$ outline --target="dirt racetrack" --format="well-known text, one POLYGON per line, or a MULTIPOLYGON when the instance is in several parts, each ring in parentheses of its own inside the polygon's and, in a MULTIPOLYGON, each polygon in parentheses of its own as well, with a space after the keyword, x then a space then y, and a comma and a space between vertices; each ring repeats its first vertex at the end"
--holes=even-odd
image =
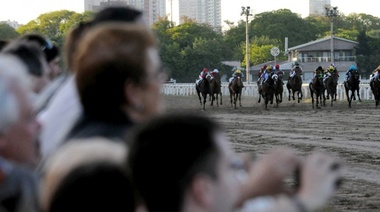
POLYGON ((173 96, 165 95, 165 100, 167 111, 199 112, 207 114, 221 122, 226 129, 236 152, 245 152, 258 157, 272 148, 284 146, 294 149, 301 155, 305 155, 316 149, 328 151, 339 156, 345 162, 345 179, 341 188, 322 211, 380 211, 380 116, 380 107, 376 109, 374 101, 369 100, 361 102, 356 101, 352 102, 352 108, 348 108, 347 101, 334 102, 333 106, 325 106, 320 109, 312 109, 310 98, 298 103, 284 99, 277 109, 270 105, 266 111, 263 103, 257 103, 257 98, 242 96, 242 106, 231 110, 229 96, 223 96, 223 105, 211 107, 209 100, 206 104, 206 111, 202 110, 197 96, 173 96))

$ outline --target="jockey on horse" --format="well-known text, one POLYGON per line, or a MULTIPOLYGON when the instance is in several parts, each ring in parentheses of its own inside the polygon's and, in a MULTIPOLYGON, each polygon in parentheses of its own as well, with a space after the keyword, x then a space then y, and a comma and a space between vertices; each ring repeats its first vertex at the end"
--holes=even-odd
POLYGON ((262 78, 261 77, 264 71, 266 70, 267 66, 268 65, 264 65, 260 70, 258 73, 258 80, 257 81, 259 85, 259 81, 260 82, 262 78))
POLYGON ((199 75, 199 79, 196 81, 196 85, 199 86, 199 84, 203 81, 201 80, 205 79, 208 74, 208 69, 204 67, 202 71, 201 71, 199 75))
MULTIPOLYGON (((346 71, 346 78, 344 82, 347 82, 350 77, 351 77, 352 73, 352 72, 357 70, 355 66, 353 65, 349 66, 351 67, 346 71)), ((359 82, 360 84, 360 79, 359 82)))
POLYGON ((328 77, 330 77, 335 74, 338 76, 339 76, 337 72, 337 69, 333 66, 332 65, 328 67, 326 71, 325 69, 323 80, 324 83, 328 77))
POLYGON ((289 76, 289 79, 292 79, 295 75, 297 70, 299 70, 302 76, 303 71, 302 67, 300 67, 298 62, 295 62, 295 66, 291 69, 289 76))
POLYGON ((274 67, 270 65, 268 67, 267 65, 266 71, 265 69, 261 76, 261 80, 260 84, 264 83, 267 79, 269 76, 273 74, 272 71, 274 67))
MULTIPOLYGON (((231 78, 229 78, 229 85, 231 85, 233 80, 238 77, 242 78, 240 77, 242 77, 242 73, 240 69, 237 69, 233 74, 231 78)), ((244 85, 243 86, 244 88, 244 85)))

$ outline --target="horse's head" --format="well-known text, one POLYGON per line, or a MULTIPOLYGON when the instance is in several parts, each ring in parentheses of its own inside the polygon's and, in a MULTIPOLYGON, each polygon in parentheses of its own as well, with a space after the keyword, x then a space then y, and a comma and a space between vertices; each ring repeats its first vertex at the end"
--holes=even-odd
POLYGON ((360 77, 359 72, 357 70, 353 70, 351 73, 351 77, 349 78, 355 79, 353 80, 358 81, 360 77))
POLYGON ((296 76, 300 76, 302 73, 302 69, 300 67, 296 67, 294 70, 294 72, 296 76))

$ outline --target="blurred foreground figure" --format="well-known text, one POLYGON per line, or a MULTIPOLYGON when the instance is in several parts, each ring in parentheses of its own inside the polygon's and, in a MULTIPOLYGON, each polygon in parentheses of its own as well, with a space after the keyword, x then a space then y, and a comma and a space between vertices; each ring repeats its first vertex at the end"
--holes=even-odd
POLYGON ((138 126, 131 131, 127 140, 130 149, 126 163, 126 168, 131 171, 132 178, 141 197, 149 211, 215 211, 219 212, 244 211, 312 211, 325 205, 336 189, 336 184, 342 176, 340 164, 336 158, 324 153, 315 153, 302 160, 291 151, 286 149, 275 150, 253 164, 249 164, 232 151, 228 144, 228 139, 222 127, 210 118, 193 114, 173 114, 159 117, 145 124, 138 126), (283 181, 294 174, 298 168, 300 172, 300 186, 294 194, 289 195, 283 181), (170 136, 172 132, 178 133, 182 137, 170 136))
POLYGON ((45 163, 44 172, 40 181, 41 185, 40 198, 41 207, 43 211, 56 212, 81 211, 121 211, 130 212, 135 211, 135 204, 133 187, 129 178, 122 168, 122 164, 126 157, 127 151, 125 144, 111 142, 105 139, 97 138, 86 139, 70 142, 64 145, 45 163))
POLYGON ((38 211, 37 200, 37 189, 36 178, 33 169, 39 161, 39 157, 37 153, 36 139, 41 126, 36 122, 35 116, 32 112, 31 89, 31 85, 27 73, 27 68, 21 60, 17 57, 12 55, 0 53, 0 211, 13 212, 33 212, 38 211))

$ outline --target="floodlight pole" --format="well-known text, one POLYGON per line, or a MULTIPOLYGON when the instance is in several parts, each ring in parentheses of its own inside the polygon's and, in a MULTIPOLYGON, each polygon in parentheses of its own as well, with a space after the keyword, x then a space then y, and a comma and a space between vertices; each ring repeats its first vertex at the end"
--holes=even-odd
POLYGON ((338 11, 337 8, 339 7, 333 7, 329 6, 331 7, 325 7, 326 15, 329 18, 330 22, 330 30, 331 40, 330 44, 331 54, 331 63, 334 63, 334 42, 333 25, 335 20, 338 15, 338 11))
POLYGON ((250 6, 245 7, 243 6, 240 8, 242 9, 241 14, 241 16, 244 15, 246 16, 246 79, 248 84, 249 82, 249 72, 250 68, 249 61, 250 56, 249 45, 249 37, 248 24, 249 16, 253 16, 252 15, 250 12, 250 6))

